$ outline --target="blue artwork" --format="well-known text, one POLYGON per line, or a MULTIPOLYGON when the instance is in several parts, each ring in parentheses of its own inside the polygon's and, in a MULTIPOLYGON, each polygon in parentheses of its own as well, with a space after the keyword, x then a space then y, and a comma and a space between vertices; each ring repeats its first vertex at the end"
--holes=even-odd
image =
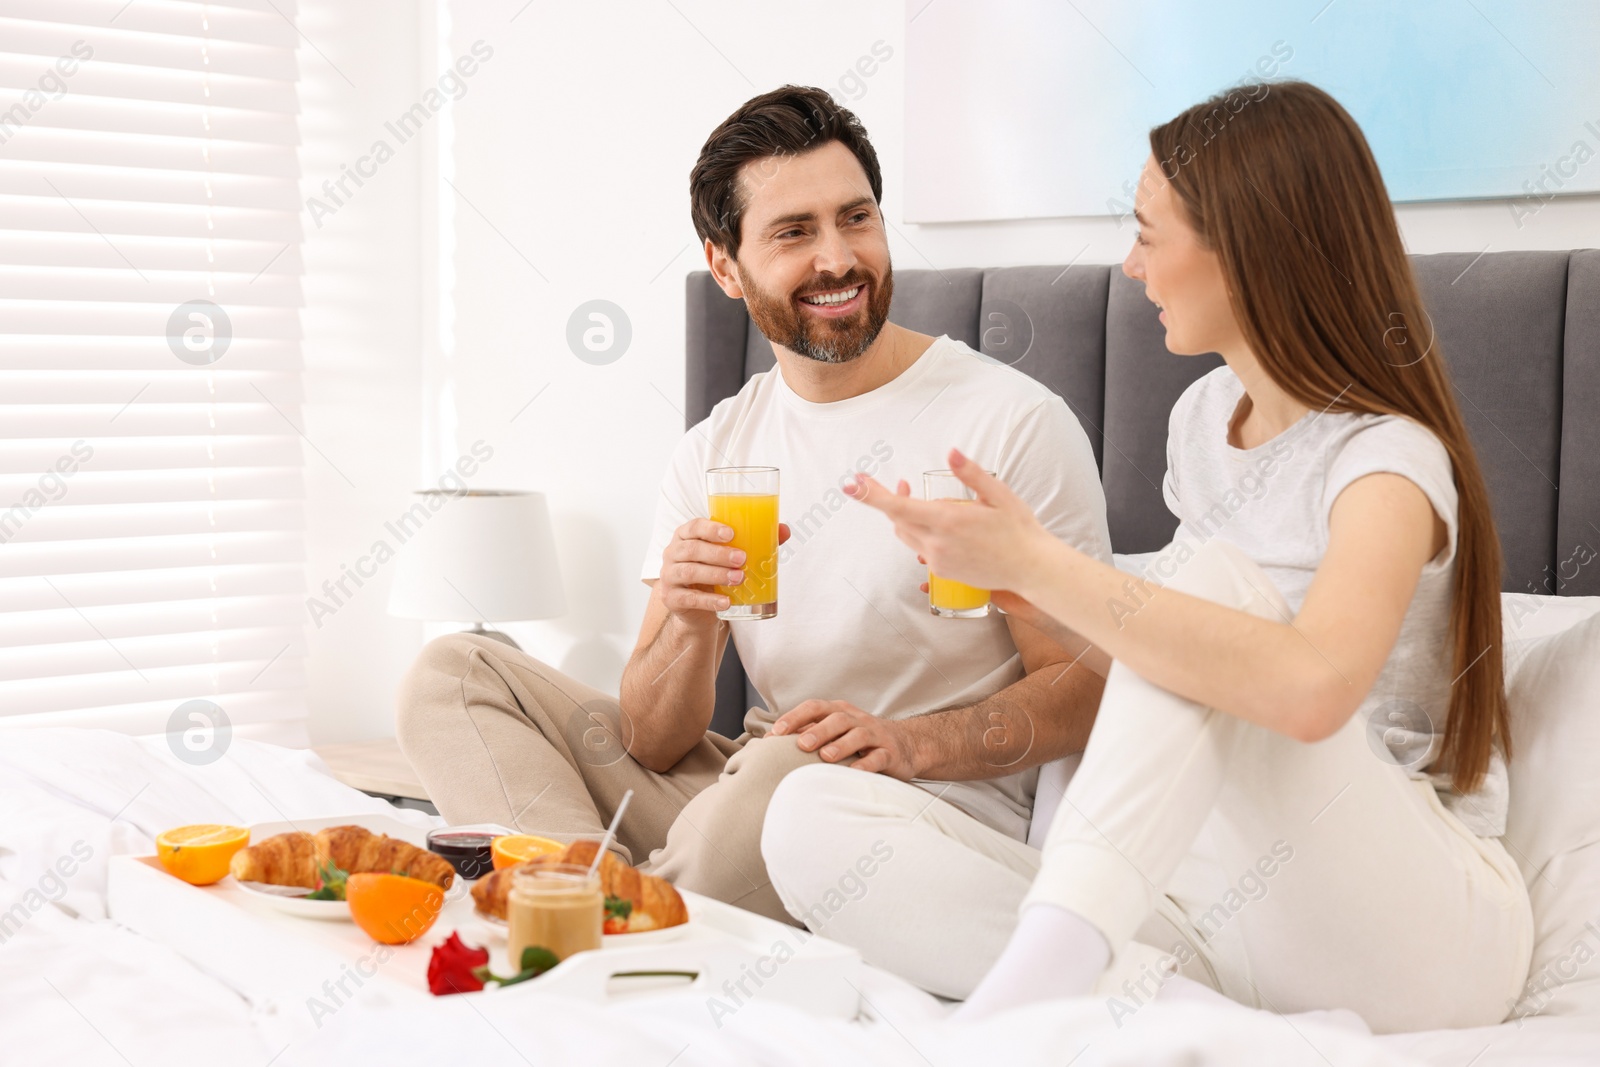
POLYGON ((1338 98, 1364 128, 1394 201, 1510 198, 1512 216, 1527 217, 1554 195, 1600 191, 1600 6, 1592 0, 1221 0, 1010 0, 1002 5, 966 0, 907 0, 907 214, 913 222, 1120 214, 1148 148, 1147 130, 1191 104, 1228 87, 1288 76, 1314 82, 1338 98))

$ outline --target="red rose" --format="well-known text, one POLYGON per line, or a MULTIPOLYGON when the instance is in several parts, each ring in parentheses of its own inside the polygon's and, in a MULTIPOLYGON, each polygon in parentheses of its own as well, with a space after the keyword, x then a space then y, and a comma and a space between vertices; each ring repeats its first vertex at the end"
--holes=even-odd
POLYGON ((461 942, 457 933, 452 932, 447 940, 433 949, 427 972, 429 989, 435 995, 480 991, 484 986, 483 980, 474 973, 475 968, 487 968, 489 954, 486 949, 470 947, 461 942))

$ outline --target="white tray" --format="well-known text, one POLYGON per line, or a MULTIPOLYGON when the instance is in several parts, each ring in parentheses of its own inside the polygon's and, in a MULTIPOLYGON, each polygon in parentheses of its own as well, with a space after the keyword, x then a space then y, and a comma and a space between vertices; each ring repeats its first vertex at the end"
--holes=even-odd
MULTIPOLYGON (((288 1009, 302 1005, 315 1025, 350 1000, 377 990, 393 999, 431 998, 425 975, 432 948, 457 931, 466 944, 488 948, 494 973, 509 974, 502 935, 497 937, 474 911, 468 883, 457 877, 438 921, 423 937, 408 945, 379 946, 353 923, 316 921, 286 915, 240 887, 231 877, 209 887, 194 887, 166 873, 155 856, 113 856, 107 881, 110 918, 168 946, 253 1001, 276 1002, 288 1009)), ((535 980, 464 996, 522 997, 555 994, 604 1003, 637 997, 689 991, 700 995, 712 1022, 753 1000, 784 1003, 817 1015, 853 1019, 858 1014, 862 962, 856 950, 697 894, 683 892, 694 929, 677 941, 578 953, 535 980), (696 971, 694 981, 617 977, 621 971, 696 971)), ((252 827, 252 842, 290 828, 313 832, 326 826, 355 824, 421 845, 424 832, 389 817, 371 814, 252 827)))

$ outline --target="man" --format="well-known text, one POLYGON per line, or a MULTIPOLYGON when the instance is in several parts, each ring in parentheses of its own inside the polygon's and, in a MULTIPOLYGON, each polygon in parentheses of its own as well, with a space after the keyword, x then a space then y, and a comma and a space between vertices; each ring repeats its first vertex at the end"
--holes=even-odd
POLYGON ((916 333, 887 322, 893 288, 877 158, 858 120, 821 90, 791 86, 751 99, 710 135, 691 174, 692 214, 712 275, 773 344, 777 368, 756 376, 684 437, 671 458, 642 575, 652 592, 616 701, 495 640, 460 633, 430 643, 404 682, 398 722, 399 742, 445 817, 454 823, 489 821, 557 837, 601 832, 627 788, 636 794, 618 833, 625 858, 682 887, 792 922, 764 870, 759 840, 768 799, 783 775, 810 762, 851 763, 858 772, 914 781, 996 831, 1020 841, 1028 830, 1037 764, 1083 748, 1100 695, 1100 678, 1069 667, 1073 654, 1017 618, 945 619, 929 614, 922 567, 867 508, 846 505, 840 488, 859 470, 915 481, 957 445, 1005 478, 1058 536, 1109 560, 1103 496, 1088 439, 1061 399, 1024 375, 983 359, 960 342, 916 333), (777 617, 729 624, 715 615, 730 602, 713 588, 740 584, 746 560, 727 544, 733 531, 707 519, 706 469, 736 464, 780 467, 783 528, 777 617), (717 668, 730 635, 765 708, 751 708, 737 741, 709 732, 717 668))

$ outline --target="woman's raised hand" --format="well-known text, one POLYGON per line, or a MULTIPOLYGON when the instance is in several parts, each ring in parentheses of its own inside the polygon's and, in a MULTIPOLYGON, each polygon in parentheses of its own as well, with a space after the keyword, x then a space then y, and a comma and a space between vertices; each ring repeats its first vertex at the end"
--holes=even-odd
POLYGON ((855 483, 846 487, 846 493, 890 517, 897 537, 920 556, 937 575, 981 588, 1022 590, 1033 569, 1029 562, 1042 543, 1055 539, 1038 521, 1029 507, 1003 483, 953 448, 949 456, 950 469, 959 480, 974 491, 977 499, 972 504, 957 506, 952 502, 915 500, 903 480, 895 493, 866 475, 858 475, 855 483))

